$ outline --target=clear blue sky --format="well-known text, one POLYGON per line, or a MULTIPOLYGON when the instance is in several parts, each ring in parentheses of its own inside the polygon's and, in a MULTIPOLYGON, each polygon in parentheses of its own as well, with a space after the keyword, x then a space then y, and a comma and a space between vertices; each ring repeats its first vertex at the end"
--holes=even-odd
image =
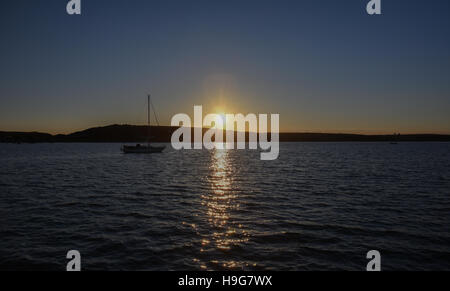
POLYGON ((19 131, 69 132, 88 127, 118 123, 141 124, 146 122, 146 93, 152 92, 161 122, 169 125, 172 115, 181 112, 193 115, 193 105, 204 105, 206 112, 223 111, 231 113, 279 113, 281 130, 288 131, 355 132, 429 132, 450 133, 450 0, 382 0, 382 16, 370 16, 365 13, 366 0, 294 0, 207 0, 82 0, 82 16, 70 16, 65 13, 66 0, 2 0, 1 16, 0 77, 0 130, 19 131))

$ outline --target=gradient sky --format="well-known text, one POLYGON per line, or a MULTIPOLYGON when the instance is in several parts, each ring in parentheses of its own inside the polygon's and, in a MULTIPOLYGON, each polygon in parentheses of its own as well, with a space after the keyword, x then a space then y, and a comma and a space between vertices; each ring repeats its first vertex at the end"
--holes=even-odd
POLYGON ((113 124, 144 124, 146 120, 146 93, 152 92, 161 123, 168 125, 172 116, 177 113, 193 114, 193 105, 203 105, 206 112, 223 111, 230 113, 279 113, 281 131, 352 132, 376 133, 411 132, 450 133, 450 1, 446 0, 382 0, 382 16, 368 16, 364 10, 368 0, 309 0, 305 1, 267 0, 82 0, 82 16, 68 16, 64 10, 68 0, 3 0, 0 15, 0 130, 65 133, 90 127, 113 124))

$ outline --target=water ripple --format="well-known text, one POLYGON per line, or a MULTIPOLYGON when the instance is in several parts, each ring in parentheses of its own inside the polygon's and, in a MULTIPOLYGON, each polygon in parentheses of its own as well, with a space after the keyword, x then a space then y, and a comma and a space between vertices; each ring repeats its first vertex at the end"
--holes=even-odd
POLYGON ((166 153, 159 155, 122 155, 117 144, 64 144, 0 145, 0 238, 0 269, 65 270, 67 250, 74 249, 81 251, 84 270, 364 270, 367 262, 365 256, 369 249, 378 249, 383 255, 383 270, 450 270, 450 143, 401 143, 393 147, 387 143, 282 143, 279 161, 260 161, 257 151, 172 151, 169 144, 166 153))

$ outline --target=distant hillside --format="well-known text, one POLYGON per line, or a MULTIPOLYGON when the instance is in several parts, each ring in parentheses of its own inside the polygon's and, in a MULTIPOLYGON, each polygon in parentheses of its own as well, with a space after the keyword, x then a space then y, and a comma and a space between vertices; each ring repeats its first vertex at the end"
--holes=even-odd
MULTIPOLYGON (((111 125, 109 126, 92 128, 66 135, 53 135, 45 133, 29 132, 31 133, 21 132, 0 132, 0 142, 5 143, 31 143, 54 142, 121 142, 123 143, 146 142, 148 135, 148 126, 120 125, 111 125)), ((280 142, 327 142, 350 141, 361 141, 365 142, 382 141, 450 141, 450 135, 423 134, 405 135, 371 135, 347 134, 310 133, 280 133, 280 142)), ((170 142, 172 134, 178 127, 162 126, 151 126, 151 142, 170 142)), ((207 130, 203 128, 203 133, 207 130)))
POLYGON ((54 138, 55 137, 50 134, 34 132, 0 132, 0 142, 3 143, 26 143, 45 142, 49 142, 53 140, 54 138))
MULTIPOLYGON (((58 141, 71 142, 145 142, 148 138, 148 126, 118 125, 111 125, 111 126, 91 128, 83 131, 77 132, 67 135, 58 135, 58 141)), ((177 128, 166 126, 151 126, 151 141, 156 142, 170 142, 170 138, 173 132, 177 128)))

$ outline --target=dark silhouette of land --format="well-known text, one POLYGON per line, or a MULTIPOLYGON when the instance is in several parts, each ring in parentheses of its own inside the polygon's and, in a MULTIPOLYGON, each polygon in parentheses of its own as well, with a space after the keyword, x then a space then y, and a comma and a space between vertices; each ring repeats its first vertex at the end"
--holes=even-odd
MULTIPOLYGON (((131 143, 146 142, 148 139, 148 126, 120 125, 111 125, 109 126, 92 128, 85 130, 65 135, 61 134, 53 135, 45 133, 31 132, 0 132, 0 143, 49 143, 60 142, 64 143, 69 142, 112 142, 131 143)), ((280 142, 340 142, 349 141, 372 142, 379 142, 424 141, 450 141, 450 135, 428 134, 385 135, 340 134, 338 133, 280 133, 280 142)), ((162 126, 151 126, 151 142, 170 142, 172 134, 178 127, 162 126)))

